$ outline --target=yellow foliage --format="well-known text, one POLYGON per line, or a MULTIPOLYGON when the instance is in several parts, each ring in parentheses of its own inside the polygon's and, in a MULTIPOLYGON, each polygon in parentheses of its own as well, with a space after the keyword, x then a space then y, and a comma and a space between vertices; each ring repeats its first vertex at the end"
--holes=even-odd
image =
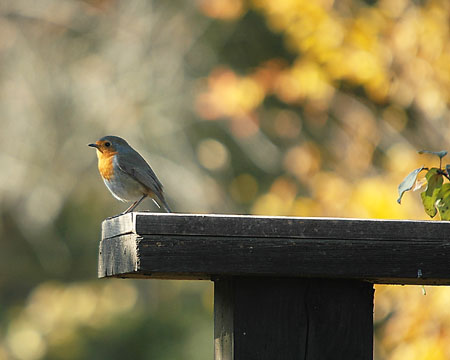
POLYGON ((288 215, 289 210, 287 206, 281 197, 275 194, 269 193, 259 197, 255 202, 252 208, 252 214, 256 215, 279 216, 283 216, 288 215))
POLYGON ((264 98, 264 89, 256 80, 251 77, 241 77, 236 74, 230 69, 217 69, 208 79, 208 86, 205 92, 201 93, 197 99, 197 110, 205 119, 215 119, 226 116, 230 117, 243 116, 255 109, 261 103, 264 98))
POLYGON ((383 338, 374 340, 382 343, 377 346, 384 358, 393 359, 434 359, 441 360, 449 358, 450 352, 448 345, 450 341, 450 312, 449 307, 450 293, 446 287, 426 287, 427 295, 423 296, 419 286, 409 286, 403 287, 379 285, 376 288, 375 313, 375 322, 381 321, 388 316, 393 316, 383 327, 383 338))
MULTIPOLYGON (((247 6, 263 14, 270 30, 282 35, 286 46, 297 57, 288 65, 281 62, 260 64, 246 76, 236 77, 227 83, 226 91, 210 83, 207 90, 214 100, 199 108, 199 114, 207 118, 229 117, 242 118, 245 112, 251 117, 261 108, 265 98, 275 95, 278 99, 292 107, 301 105, 302 118, 290 110, 273 116, 271 128, 276 136, 285 141, 299 139, 298 143, 290 143, 281 155, 283 170, 301 184, 299 188, 287 178, 279 177, 273 181, 269 191, 256 197, 251 210, 253 214, 276 215, 358 217, 367 218, 426 219, 418 192, 407 193, 402 207, 396 203, 398 185, 410 171, 423 165, 436 166, 436 157, 417 154, 417 149, 402 137, 413 121, 406 109, 413 107, 445 138, 450 138, 450 130, 443 124, 449 115, 450 87, 450 2, 431 0, 420 4, 409 0, 382 0, 369 5, 357 1, 339 2, 328 0, 315 1, 301 0, 252 0, 247 6), (303 139, 304 128, 319 128, 327 125, 329 115, 338 119, 329 130, 329 138, 312 141, 303 139), (354 89, 363 89, 370 105, 382 104, 379 111, 342 91, 342 83, 354 89), (257 82, 245 86, 248 76, 257 82), (376 168, 373 161, 379 161, 380 167, 376 168), (212 115, 207 113, 213 107, 212 115)), ((450 359, 450 291, 444 288, 428 288, 428 296, 422 296, 419 288, 377 286, 375 320, 380 321, 392 314, 383 329, 384 336, 376 341, 379 358, 394 360, 401 359, 450 359)), ((210 81, 217 81, 217 72, 211 72, 210 81)))
POLYGON ((283 164, 285 169, 292 174, 296 176, 299 180, 307 182, 309 177, 314 174, 320 169, 321 163, 321 157, 320 152, 317 146, 313 142, 309 142, 298 146, 293 147, 287 151, 285 155, 283 164))
POLYGON ((224 20, 233 20, 237 18, 243 14, 245 6, 243 0, 197 0, 198 7, 204 14, 210 17, 219 19, 224 20))
MULTIPOLYGON (((449 44, 449 6, 447 2, 431 1, 424 6, 418 6, 408 0, 396 1, 394 5, 388 1, 381 1, 373 6, 364 6, 357 2, 349 2, 348 7, 354 16, 348 17, 344 6, 334 6, 332 1, 281 0, 276 2, 269 0, 253 0, 250 6, 263 13, 269 26, 275 31, 283 33, 287 47, 298 54, 297 62, 270 80, 275 85, 276 93, 282 101, 290 103, 318 99, 331 99, 337 81, 347 81, 355 85, 364 87, 368 97, 377 102, 389 100, 405 105, 417 97, 419 108, 429 116, 436 117, 442 115, 445 105, 449 100, 450 89, 449 44), (428 71, 424 74, 424 63, 428 71)), ((253 110, 269 94, 251 88, 249 93, 243 90, 247 88, 245 84, 234 83, 236 89, 232 96, 233 100, 222 99, 227 111, 224 115, 233 116, 236 112, 253 110), (248 102, 234 106, 239 96, 249 98, 248 102)), ((274 86, 266 83, 266 90, 274 86)), ((214 71, 209 78, 217 77, 214 71)), ((230 1, 230 6, 236 1, 230 1)))

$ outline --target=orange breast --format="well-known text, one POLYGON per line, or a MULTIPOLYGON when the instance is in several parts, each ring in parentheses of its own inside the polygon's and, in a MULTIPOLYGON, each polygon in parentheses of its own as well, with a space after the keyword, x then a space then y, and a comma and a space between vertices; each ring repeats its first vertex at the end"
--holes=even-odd
POLYGON ((114 155, 118 153, 116 152, 101 153, 99 150, 97 154, 98 156, 98 168, 101 175, 104 179, 109 180, 110 180, 113 175, 114 175, 114 170, 113 163, 114 155))

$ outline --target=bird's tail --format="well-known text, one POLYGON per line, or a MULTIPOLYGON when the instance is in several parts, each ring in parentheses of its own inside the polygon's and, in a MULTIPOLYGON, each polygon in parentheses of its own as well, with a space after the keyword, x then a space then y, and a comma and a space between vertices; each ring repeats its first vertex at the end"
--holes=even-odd
POLYGON ((155 201, 155 199, 153 199, 154 201, 158 206, 159 207, 163 207, 166 212, 171 213, 172 213, 172 211, 167 202, 165 199, 163 194, 158 194, 157 198, 158 200, 159 201, 155 201))
POLYGON ((161 199, 161 201, 163 206, 166 211, 166 212, 171 213, 172 213, 172 211, 167 202, 164 198, 163 196, 161 199))
POLYGON ((158 207, 159 208, 163 208, 166 212, 171 213, 172 213, 172 211, 164 197, 164 194, 161 192, 152 192, 148 194, 148 195, 158 207))

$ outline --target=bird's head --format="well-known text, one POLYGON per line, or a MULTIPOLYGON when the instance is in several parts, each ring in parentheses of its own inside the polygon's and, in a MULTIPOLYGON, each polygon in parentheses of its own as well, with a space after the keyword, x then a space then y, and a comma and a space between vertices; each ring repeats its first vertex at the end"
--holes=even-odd
POLYGON ((98 140, 94 143, 88 144, 88 146, 93 147, 97 149, 97 156, 108 157, 114 155, 121 151, 125 150, 130 147, 127 142, 123 139, 119 137, 115 136, 105 136, 98 140))

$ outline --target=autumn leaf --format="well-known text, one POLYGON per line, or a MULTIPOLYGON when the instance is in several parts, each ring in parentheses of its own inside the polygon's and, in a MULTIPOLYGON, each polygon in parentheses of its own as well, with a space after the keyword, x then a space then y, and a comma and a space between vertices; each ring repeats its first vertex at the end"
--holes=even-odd
POLYGON ((447 184, 442 185, 438 198, 437 207, 442 221, 443 220, 450 220, 450 183, 445 183, 447 184))
POLYGON ((409 174, 408 174, 398 187, 399 199, 398 197, 397 201, 400 205, 402 197, 405 192, 411 190, 415 183, 418 175, 424 168, 424 166, 414 170, 409 174))
POLYGON ((437 156, 441 159, 445 156, 446 156, 448 152, 446 151, 439 151, 437 152, 425 150, 422 150, 417 153, 422 154, 432 154, 437 156))
POLYGON ((425 191, 421 193, 422 201, 426 212, 430 217, 434 217, 437 213, 436 202, 438 198, 443 182, 443 175, 439 173, 439 168, 431 168, 424 177, 427 179, 427 187, 425 191))

